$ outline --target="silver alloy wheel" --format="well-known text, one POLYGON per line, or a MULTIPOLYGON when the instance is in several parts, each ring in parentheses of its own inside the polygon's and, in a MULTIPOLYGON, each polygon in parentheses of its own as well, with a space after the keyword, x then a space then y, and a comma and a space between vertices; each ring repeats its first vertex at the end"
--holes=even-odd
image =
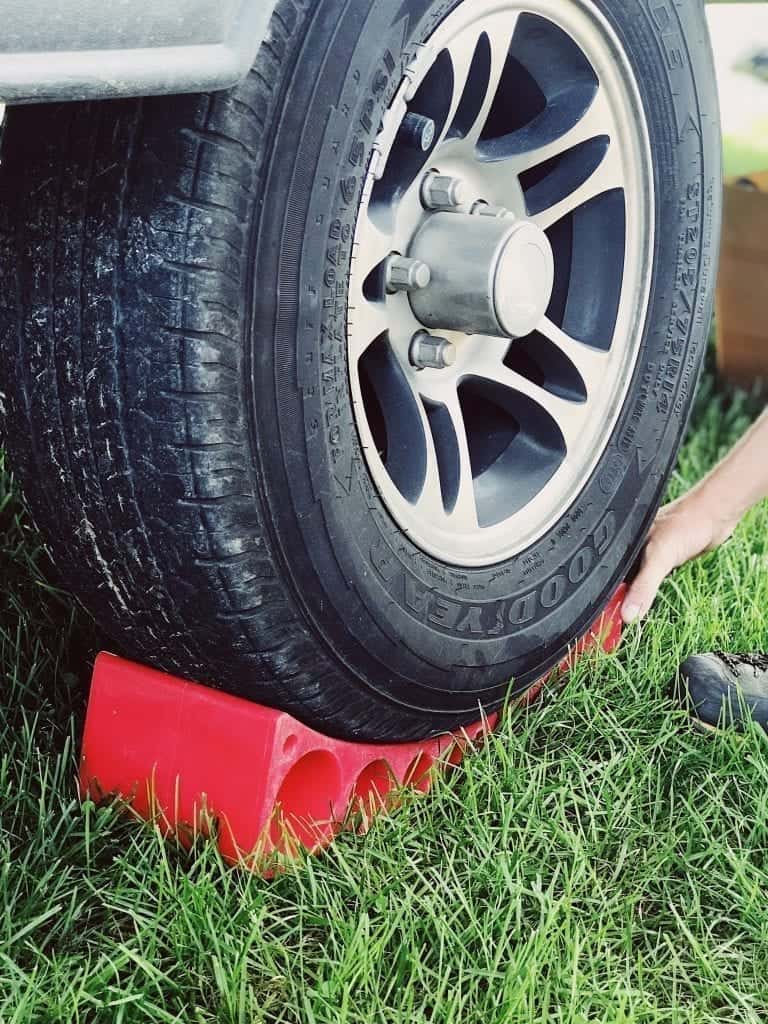
POLYGON ((445 563, 463 566, 491 565, 527 548, 556 522, 572 504, 603 453, 624 402, 637 359, 647 309, 653 253, 653 173, 645 116, 629 62, 610 26, 589 0, 532 0, 523 7, 492 0, 466 0, 443 21, 410 65, 383 121, 370 166, 356 227, 347 325, 350 378, 356 422, 370 473, 391 516, 416 545, 445 563))

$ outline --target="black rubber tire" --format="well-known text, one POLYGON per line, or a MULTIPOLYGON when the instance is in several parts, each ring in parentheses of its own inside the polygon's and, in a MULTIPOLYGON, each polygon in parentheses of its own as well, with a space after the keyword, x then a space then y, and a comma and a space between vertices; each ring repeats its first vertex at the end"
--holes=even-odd
POLYGON ((253 71, 230 93, 11 109, 5 132, 0 243, 3 430, 31 509, 67 582, 129 657, 286 709, 325 732, 356 738, 405 740, 455 727, 502 703, 513 676, 515 692, 525 690, 588 624, 633 562, 677 455, 707 339, 718 248, 721 167, 714 77, 701 0, 595 0, 613 25, 634 65, 651 129, 656 182, 656 253, 648 323, 631 392, 604 457, 563 520, 528 552, 488 569, 456 570, 422 554, 397 528, 379 501, 360 452, 349 400, 344 334, 345 286, 357 201, 379 117, 397 86, 404 57, 459 0, 356 0, 280 0, 253 71))

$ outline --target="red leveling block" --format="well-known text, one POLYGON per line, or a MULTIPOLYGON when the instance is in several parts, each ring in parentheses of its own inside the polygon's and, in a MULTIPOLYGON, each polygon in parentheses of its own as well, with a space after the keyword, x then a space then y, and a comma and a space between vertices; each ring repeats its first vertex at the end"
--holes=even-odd
MULTIPOLYGON (((215 820, 220 849, 225 859, 262 870, 276 855, 295 856, 301 848, 315 850, 327 845, 344 826, 366 828, 372 814, 388 805, 402 785, 427 792, 436 769, 459 763, 467 749, 498 723, 497 714, 455 734, 413 743, 384 745, 346 742, 321 735, 284 713, 101 652, 94 666, 80 765, 81 791, 95 799, 119 793, 139 816, 155 822, 165 833, 174 833, 183 840, 196 833, 207 833, 215 820)), ((558 669, 568 669, 584 651, 601 644, 606 651, 614 650, 621 638, 620 609, 625 590, 622 586, 582 640, 578 642, 558 669)), ((537 697, 547 680, 546 676, 521 699, 526 705, 537 697)))

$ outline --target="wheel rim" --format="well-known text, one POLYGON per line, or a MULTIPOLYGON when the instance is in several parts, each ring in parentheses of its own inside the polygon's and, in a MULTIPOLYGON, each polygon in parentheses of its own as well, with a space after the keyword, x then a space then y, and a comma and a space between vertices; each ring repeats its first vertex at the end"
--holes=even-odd
POLYGON ((374 150, 356 225, 347 326, 350 381, 356 424, 371 476, 389 513, 415 544, 444 563, 467 566, 491 565, 524 550, 553 526, 575 500, 608 444, 635 369, 647 311, 653 247, 653 176, 646 120, 630 65, 612 29, 588 0, 538 0, 521 7, 484 0, 459 5, 417 52, 385 116, 374 150))

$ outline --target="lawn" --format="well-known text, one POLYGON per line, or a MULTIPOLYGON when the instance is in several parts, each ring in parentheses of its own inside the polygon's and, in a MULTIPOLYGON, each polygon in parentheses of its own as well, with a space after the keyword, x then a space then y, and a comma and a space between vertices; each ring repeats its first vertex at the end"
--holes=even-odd
MULTIPOLYGON (((181 851, 110 808, 77 803, 75 755, 85 702, 89 653, 98 642, 94 627, 50 581, 52 574, 6 468, 0 468, 0 701, 0 1022, 21 1022, 400 1022, 658 1022, 761 1021, 768 1012, 768 907, 764 884, 768 865, 768 744, 762 734, 703 738, 669 705, 665 684, 683 653, 710 647, 756 648, 765 642, 768 601, 768 508, 755 511, 725 548, 678 574, 641 630, 631 632, 617 657, 601 657, 579 667, 566 694, 528 713, 507 718, 497 737, 427 796, 412 797, 364 837, 344 836, 329 852, 270 882, 224 867, 211 844, 181 851)), ((707 377, 672 489, 676 493, 691 483, 737 438, 754 410, 744 396, 719 394, 707 377)))

